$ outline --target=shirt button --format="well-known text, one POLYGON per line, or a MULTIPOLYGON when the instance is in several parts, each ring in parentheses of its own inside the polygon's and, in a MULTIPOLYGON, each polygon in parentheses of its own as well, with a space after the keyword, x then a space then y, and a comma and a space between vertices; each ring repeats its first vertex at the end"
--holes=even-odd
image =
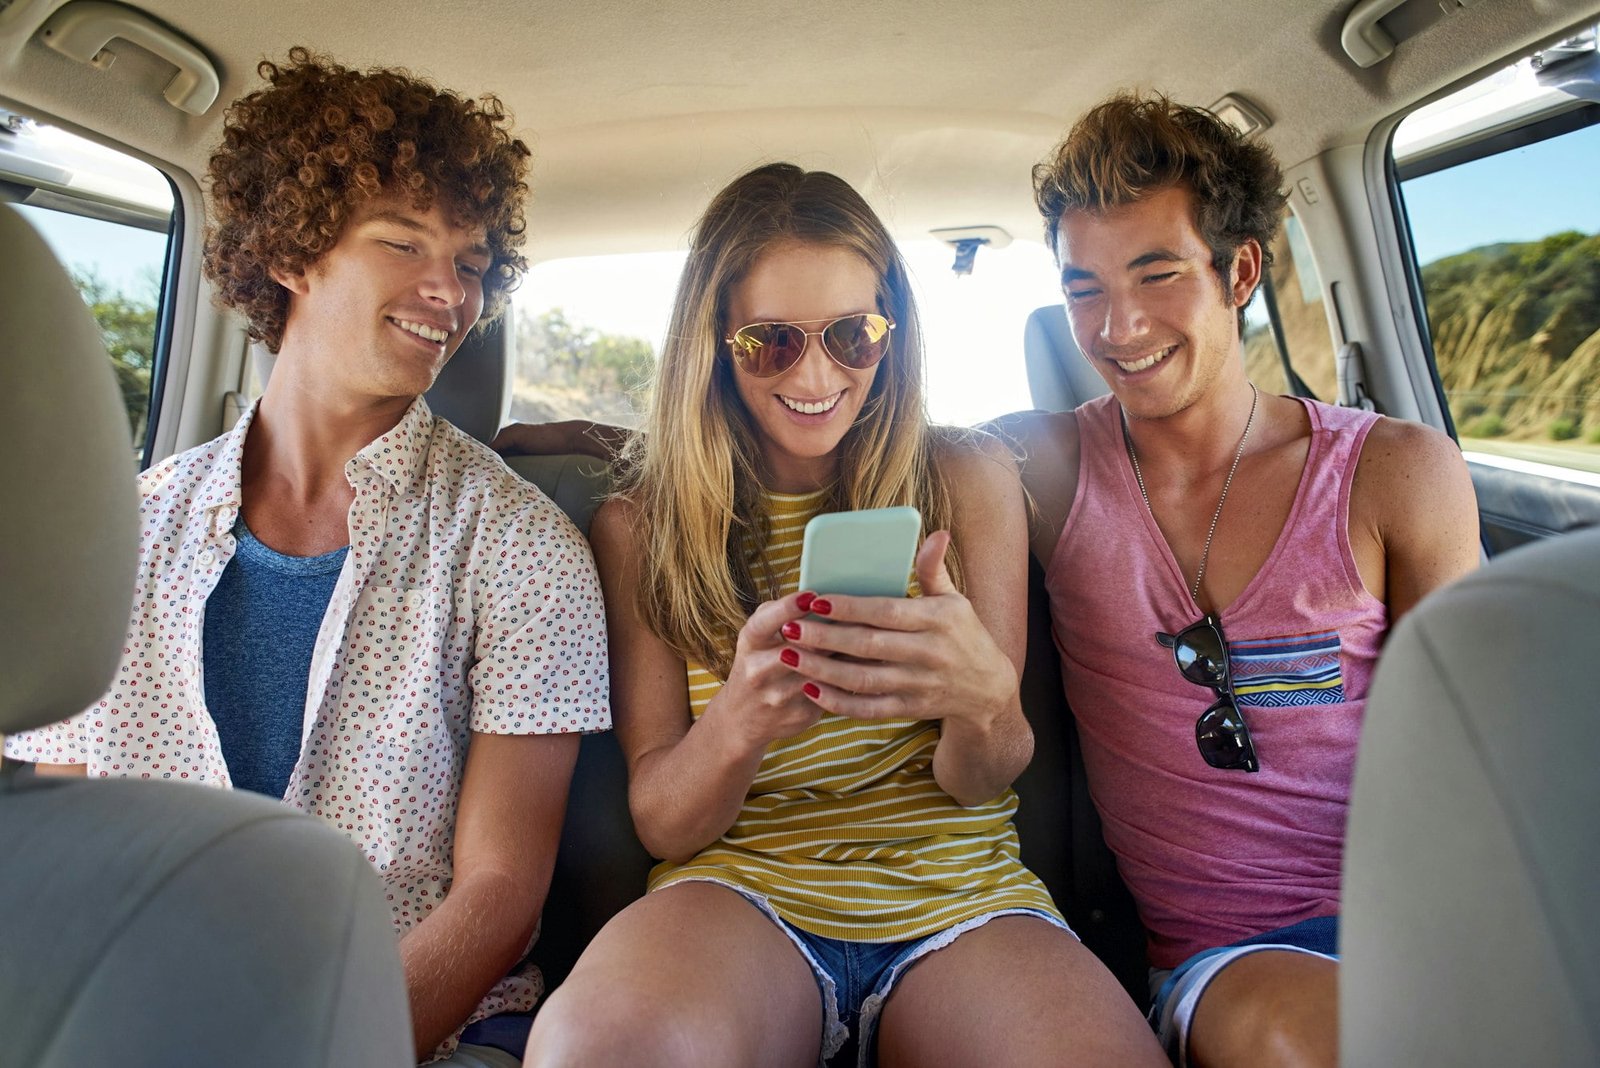
POLYGON ((199 555, 198 560, 201 566, 206 567, 210 567, 215 563, 216 557, 215 551, 211 549, 205 549, 199 555))

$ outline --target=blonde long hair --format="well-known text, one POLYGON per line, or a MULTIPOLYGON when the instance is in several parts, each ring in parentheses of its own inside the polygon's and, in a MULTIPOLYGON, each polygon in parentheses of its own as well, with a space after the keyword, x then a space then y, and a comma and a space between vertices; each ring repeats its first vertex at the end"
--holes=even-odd
MULTIPOLYGON (((747 545, 765 546, 770 529, 759 432, 737 392, 732 361, 725 352, 729 292, 766 248, 788 240, 848 249, 864 258, 878 276, 878 308, 897 323, 888 353, 857 418, 839 444, 839 474, 823 510, 837 511, 911 504, 921 509, 925 532, 949 527, 950 495, 935 463, 936 433, 926 420, 920 327, 905 265, 881 221, 858 193, 835 175, 776 163, 747 172, 715 196, 695 228, 661 357, 656 366, 644 435, 636 435, 622 460, 617 494, 635 503, 641 519, 639 612, 650 629, 687 660, 704 665, 724 679, 731 667, 735 636, 757 603, 778 596, 778 581, 764 557, 748 559, 747 545)), ((958 586, 961 582, 959 562, 953 552, 946 561, 958 586)))

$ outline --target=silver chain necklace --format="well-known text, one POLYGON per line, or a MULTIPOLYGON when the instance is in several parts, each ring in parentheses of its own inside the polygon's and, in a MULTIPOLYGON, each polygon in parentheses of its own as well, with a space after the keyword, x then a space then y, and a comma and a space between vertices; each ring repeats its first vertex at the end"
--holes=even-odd
MULTIPOLYGON (((1243 455, 1253 423, 1260 392, 1252 382, 1252 405, 1242 434, 1209 527, 1196 576, 1191 589, 1191 598, 1198 603, 1198 595, 1206 569, 1213 538, 1232 481, 1243 455)), ((1125 414, 1122 412, 1122 427, 1125 446, 1132 464, 1141 495, 1153 521, 1155 518, 1125 414)))

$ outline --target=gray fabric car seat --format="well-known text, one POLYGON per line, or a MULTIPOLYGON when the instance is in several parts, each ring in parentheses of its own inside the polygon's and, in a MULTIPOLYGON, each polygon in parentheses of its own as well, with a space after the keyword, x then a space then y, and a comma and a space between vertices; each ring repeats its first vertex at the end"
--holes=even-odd
POLYGON ((1423 602, 1392 633, 1370 691, 1349 816, 1343 895, 1340 1044, 1342 1065, 1589 1066, 1600 1064, 1600 769, 1600 532, 1588 530, 1515 550, 1423 602))
MULTIPOLYGON (((403 976, 379 880, 359 851, 334 830, 268 799, 185 784, 40 778, 10 764, 0 768, 0 1061, 32 1068, 195 1065, 402 1066, 413 1062, 403 976)), ((13 210, 0 210, 0 449, 8 459, 0 470, 0 606, 0 732, 16 732, 58 721, 88 706, 109 686, 123 643, 139 546, 133 456, 127 421, 95 323, 43 241, 13 210)))
POLYGON ((1032 401, 1035 408, 1050 411, 1070 411, 1085 402, 1108 392, 1106 384, 1083 357, 1072 336, 1062 303, 1039 307, 1029 315, 1024 331, 1024 354, 1032 401))

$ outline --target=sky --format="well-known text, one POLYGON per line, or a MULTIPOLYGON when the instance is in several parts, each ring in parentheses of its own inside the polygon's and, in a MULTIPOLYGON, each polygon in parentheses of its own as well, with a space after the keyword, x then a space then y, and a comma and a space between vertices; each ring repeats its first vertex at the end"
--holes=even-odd
POLYGON ((1600 126, 1591 126, 1576 132, 1401 183, 1419 265, 1489 243, 1535 240, 1563 230, 1577 230, 1590 234, 1600 232, 1600 126))

